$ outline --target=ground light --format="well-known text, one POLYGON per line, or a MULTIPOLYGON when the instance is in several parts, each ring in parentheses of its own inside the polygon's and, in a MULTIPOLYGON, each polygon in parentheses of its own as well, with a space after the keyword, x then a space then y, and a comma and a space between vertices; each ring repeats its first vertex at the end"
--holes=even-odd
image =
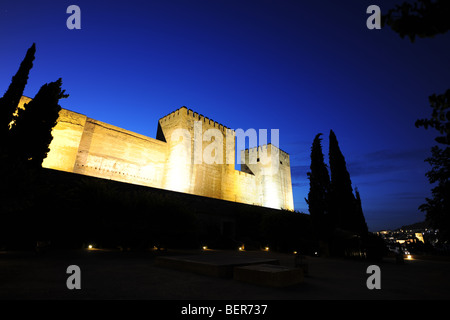
POLYGON ((244 245, 242 245, 237 249, 240 251, 244 251, 245 249, 244 245))

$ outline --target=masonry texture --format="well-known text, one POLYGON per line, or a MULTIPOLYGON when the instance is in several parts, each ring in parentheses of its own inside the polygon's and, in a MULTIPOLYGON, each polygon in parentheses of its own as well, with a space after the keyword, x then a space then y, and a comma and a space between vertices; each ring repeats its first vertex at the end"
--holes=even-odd
MULTIPOLYGON (((241 151, 241 170, 235 170, 235 145, 236 135, 235 131, 220 124, 189 109, 183 107, 159 119, 156 139, 145 136, 96 120, 75 112, 61 109, 58 121, 52 132, 53 138, 47 158, 43 161, 43 167, 141 185, 231 201, 280 209, 294 210, 289 155, 271 144, 241 151)), ((23 96, 18 107, 22 107, 32 99, 23 96)))

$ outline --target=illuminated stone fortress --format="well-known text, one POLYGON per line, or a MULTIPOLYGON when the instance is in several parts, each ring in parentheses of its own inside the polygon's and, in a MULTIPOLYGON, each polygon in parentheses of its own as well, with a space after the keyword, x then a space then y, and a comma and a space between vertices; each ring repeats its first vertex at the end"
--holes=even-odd
MULTIPOLYGON (((236 132, 185 107, 181 107, 159 120, 156 139, 125 130, 115 126, 89 118, 84 115, 64 109, 60 111, 58 122, 52 131, 53 139, 50 145, 50 151, 43 163, 43 167, 58 170, 146 186, 242 203, 280 209, 294 210, 289 155, 271 144, 241 151, 241 170, 235 170, 236 132)), ((32 99, 22 97, 19 108, 32 99)))

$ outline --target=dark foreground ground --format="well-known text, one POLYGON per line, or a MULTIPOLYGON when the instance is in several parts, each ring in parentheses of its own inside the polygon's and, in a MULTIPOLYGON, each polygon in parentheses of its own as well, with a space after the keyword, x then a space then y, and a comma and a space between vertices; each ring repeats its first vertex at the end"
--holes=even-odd
MULTIPOLYGON (((155 266, 155 255, 148 252, 118 252, 95 250, 82 250, 67 252, 49 252, 40 255, 30 252, 0 252, 0 300, 53 300, 92 299, 96 300, 113 299, 186 300, 253 300, 257 301, 274 300, 303 300, 307 299, 320 300, 356 300, 376 299, 381 300, 440 299, 450 299, 450 261, 423 259, 406 260, 404 265, 397 265, 393 259, 386 259, 378 263, 360 261, 314 257, 307 257, 309 272, 301 285, 285 288, 272 288, 244 283, 231 279, 223 279, 174 270, 155 266), (368 276, 367 267, 372 264, 377 264, 381 270, 381 289, 368 290, 366 283, 368 276), (78 265, 81 271, 81 289, 68 290, 66 281, 70 274, 66 273, 68 265, 78 265)), ((279 259, 281 265, 293 266, 294 260, 292 255, 258 251, 238 252, 224 252, 231 257, 243 254, 254 257, 267 257, 279 259)), ((168 251, 168 255, 180 253, 168 251)))

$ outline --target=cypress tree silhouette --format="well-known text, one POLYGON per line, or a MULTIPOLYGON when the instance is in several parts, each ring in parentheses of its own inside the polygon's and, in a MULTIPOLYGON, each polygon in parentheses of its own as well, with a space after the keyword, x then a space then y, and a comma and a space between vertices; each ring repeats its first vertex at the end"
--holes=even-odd
POLYGON ((36 51, 34 42, 31 47, 27 50, 25 57, 21 63, 19 69, 13 77, 8 89, 0 100, 0 200, 4 206, 2 206, 0 211, 6 212, 5 207, 11 207, 10 203, 15 202, 14 207, 20 206, 27 203, 27 197, 30 193, 29 175, 27 171, 23 168, 22 164, 16 163, 11 155, 12 144, 10 126, 11 122, 15 120, 14 114, 16 111, 28 79, 29 72, 33 65, 35 51, 36 51), (27 195, 17 200, 17 194, 27 195))
POLYGON ((330 129, 329 142, 329 159, 331 175, 331 199, 330 197, 332 212, 332 220, 335 227, 348 230, 351 224, 350 214, 354 209, 354 201, 355 201, 351 184, 350 176, 347 170, 345 160, 339 147, 337 139, 333 131, 330 129))
POLYGON ((49 150, 49 146, 53 138, 51 132, 57 121, 61 107, 59 104, 59 99, 68 97, 64 90, 61 90, 62 81, 61 78, 56 81, 48 84, 44 84, 36 95, 33 100, 26 104, 23 109, 18 110, 18 115, 11 129, 12 155, 19 161, 24 161, 34 167, 42 166, 42 162, 46 157, 49 150))
POLYGON ((360 235, 365 236, 368 234, 368 229, 363 212, 360 195, 358 190, 355 186, 355 199, 356 201, 355 206, 355 211, 356 217, 358 220, 359 225, 358 230, 359 228, 360 235))
POLYGON ((330 183, 330 179, 327 167, 324 161, 324 157, 321 144, 321 133, 316 135, 311 148, 311 161, 310 170, 307 174, 310 181, 310 189, 307 200, 305 199, 308 205, 315 233, 319 240, 325 240, 329 232, 328 213, 330 183))
MULTIPOLYGON (((27 83, 30 69, 32 68, 36 49, 34 42, 31 47, 28 49, 25 57, 21 63, 17 73, 13 77, 10 85, 1 99, 0 97, 0 133, 2 144, 6 143, 9 132, 10 123, 15 119, 13 115, 17 109, 18 104, 23 94, 24 89, 27 83)), ((5 148, 4 144, 1 148, 5 148)))
POLYGON ((345 159, 340 149, 336 136, 332 130, 330 130, 329 143, 329 159, 331 175, 331 182, 330 203, 332 220, 335 227, 344 230, 361 234, 360 221, 356 212, 356 200, 353 191, 350 175, 347 169, 345 159))

